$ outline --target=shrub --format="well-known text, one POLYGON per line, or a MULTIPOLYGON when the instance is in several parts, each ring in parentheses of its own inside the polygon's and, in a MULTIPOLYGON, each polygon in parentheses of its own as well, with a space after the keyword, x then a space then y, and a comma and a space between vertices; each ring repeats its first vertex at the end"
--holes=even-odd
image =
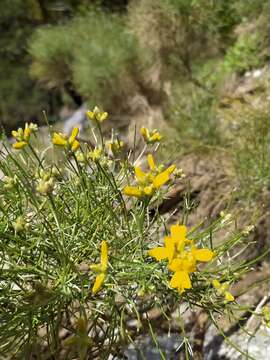
POLYGON ((67 24, 50 27, 44 27, 39 29, 34 35, 29 45, 30 52, 33 58, 33 63, 31 67, 31 73, 50 87, 54 86, 63 87, 67 83, 72 83, 76 90, 80 94, 91 103, 105 99, 107 100, 107 106, 112 106, 113 99, 116 95, 125 90, 125 79, 124 75, 132 65, 135 55, 135 45, 134 40, 131 35, 127 32, 120 17, 109 13, 103 13, 98 10, 89 10, 84 16, 76 18, 67 24))
POLYGON ((258 195, 261 191, 269 188, 270 184, 270 163, 268 155, 269 150, 270 128, 270 116, 268 106, 260 106, 255 108, 246 108, 246 110, 241 113, 241 117, 238 121, 237 133, 234 138, 234 152, 233 156, 235 172, 238 180, 239 189, 240 193, 248 199, 258 195))
POLYGON ((170 120, 177 129, 178 133, 176 141, 179 141, 180 146, 184 151, 193 149, 198 146, 209 147, 221 146, 223 140, 220 132, 218 119, 216 112, 216 107, 217 99, 213 95, 208 93, 206 90, 198 88, 191 83, 187 84, 183 87, 175 85, 174 89, 171 104, 170 120))
MULTIPOLYGON (((164 321, 170 322, 172 312, 182 303, 191 309, 201 308, 214 320, 217 314, 223 314, 236 319, 238 306, 228 288, 249 269, 254 261, 237 261, 236 247, 247 246, 243 232, 228 232, 221 244, 215 244, 215 233, 223 231, 232 220, 232 215, 224 214, 210 225, 205 224, 187 231, 185 224, 186 214, 169 228, 169 218, 158 213, 159 204, 175 181, 181 181, 181 172, 172 165, 166 167, 156 164, 152 154, 161 138, 155 131, 142 130, 142 135, 147 141, 144 151, 148 152, 148 170, 143 170, 138 165, 139 157, 134 164, 124 150, 124 145, 115 134, 108 147, 101 131, 102 122, 109 116, 96 108, 87 114, 93 123, 97 143, 95 149, 79 138, 79 130, 75 127, 70 135, 52 133, 52 141, 60 155, 51 162, 46 153, 52 149, 39 153, 32 144, 38 128, 33 124, 26 124, 25 128, 14 132, 13 152, 6 146, 6 151, 1 153, 0 168, 4 175, 0 182, 0 261, 1 267, 0 316, 0 335, 1 355, 28 359, 44 350, 49 357, 60 358, 65 352, 65 358, 108 358, 110 354, 120 354, 127 343, 132 342, 139 332, 144 333, 149 332, 156 343, 154 323, 147 317, 149 310, 157 307, 164 316, 164 321), (129 326, 129 319, 136 320, 138 330, 134 331, 129 326), (60 335, 64 330, 67 334, 64 342, 60 335)), ((179 321, 179 331, 184 339, 182 346, 187 355, 190 348, 183 321, 179 321)))
POLYGON ((239 73, 243 73, 248 70, 258 67, 262 66, 264 62, 262 57, 258 56, 262 47, 262 39, 261 33, 257 32, 251 32, 253 33, 248 33, 239 38, 232 47, 228 49, 227 53, 224 59, 222 70, 228 73, 238 72, 239 73))

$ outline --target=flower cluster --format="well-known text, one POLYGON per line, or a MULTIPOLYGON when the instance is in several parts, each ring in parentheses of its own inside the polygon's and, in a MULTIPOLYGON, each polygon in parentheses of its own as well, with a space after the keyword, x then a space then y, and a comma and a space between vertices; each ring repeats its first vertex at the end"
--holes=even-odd
POLYGON ((59 146, 63 147, 67 150, 72 152, 76 152, 80 146, 80 144, 78 140, 77 141, 77 137, 79 133, 79 129, 76 127, 74 127, 70 136, 70 137, 64 134, 55 132, 53 135, 53 144, 59 146))
POLYGON ((23 216, 19 216, 12 224, 13 227, 15 231, 15 233, 19 233, 27 229, 28 225, 25 221, 24 217, 23 216))
POLYGON ((140 131, 142 136, 144 140, 147 144, 151 144, 153 143, 160 142, 163 137, 162 136, 158 131, 159 130, 155 129, 151 131, 149 131, 146 127, 142 127, 140 131))
POLYGON ((15 150, 19 150, 23 148, 29 144, 30 138, 32 132, 36 132, 38 129, 37 125, 32 123, 28 124, 29 123, 26 123, 24 129, 20 128, 16 131, 14 130, 12 131, 12 135, 16 140, 16 142, 12 145, 15 150))
POLYGON ((108 143, 108 147, 114 155, 120 154, 124 147, 124 142, 121 140, 118 139, 108 143))
POLYGON ((227 290, 229 286, 229 283, 226 282, 221 284, 217 279, 214 279, 212 282, 213 287, 217 290, 218 295, 224 296, 226 301, 230 301, 228 302, 234 301, 234 296, 228 291, 227 290))
POLYGON ((16 174, 14 177, 5 176, 3 179, 4 185, 4 189, 9 190, 14 188, 14 186, 15 188, 18 182, 18 178, 16 174))
POLYGON ((52 168, 52 170, 48 171, 46 171, 43 169, 40 170, 39 174, 37 174, 38 182, 36 188, 37 192, 45 196, 51 193, 53 190, 55 182, 54 176, 56 175, 57 171, 56 169, 52 168))
POLYGON ((88 118, 92 121, 96 121, 96 122, 100 123, 107 119, 109 113, 101 111, 96 105, 95 107, 92 111, 88 110, 87 113, 88 118))
POLYGON ((151 154, 147 155, 147 159, 150 170, 149 172, 144 172, 139 166, 135 166, 134 168, 137 185, 135 186, 128 186, 130 185, 125 186, 124 191, 125 195, 140 198, 147 197, 151 197, 155 191, 164 185, 170 180, 170 176, 176 169, 175 165, 172 165, 166 169, 162 171, 162 167, 157 167, 151 154))
POLYGON ((186 289, 190 289, 192 286, 189 274, 195 272, 197 268, 197 262, 210 262, 215 254, 210 250, 205 248, 203 249, 198 249, 192 240, 187 239, 187 228, 183 225, 171 225, 171 236, 166 236, 164 239, 165 247, 157 247, 150 250, 149 255, 157 260, 157 261, 168 260, 168 269, 174 273, 170 281, 170 287, 177 288, 180 294, 184 292, 186 289))

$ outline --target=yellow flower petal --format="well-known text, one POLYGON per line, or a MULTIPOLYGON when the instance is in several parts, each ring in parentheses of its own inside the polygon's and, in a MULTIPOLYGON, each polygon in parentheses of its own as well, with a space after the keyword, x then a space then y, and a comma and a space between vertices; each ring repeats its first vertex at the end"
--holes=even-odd
POLYGON ((170 166, 165 170, 170 174, 171 174, 175 171, 176 167, 175 165, 172 165, 170 166))
POLYGON ((105 277, 105 273, 102 273, 100 274, 96 277, 95 282, 92 289, 92 293, 95 294, 99 291, 104 281, 105 277))
POLYGON ((143 127, 140 129, 140 132, 143 137, 145 141, 148 141, 149 136, 149 132, 147 128, 143 127))
POLYGON ((164 171, 158 175, 153 179, 153 184, 156 189, 158 189, 169 181, 169 174, 167 170, 164 171))
POLYGON ((157 131, 155 132, 149 137, 149 141, 152 142, 156 142, 161 141, 162 137, 162 135, 158 132, 157 131))
POLYGON ((27 142, 25 141, 20 141, 15 143, 11 146, 16 150, 18 150, 24 148, 27 144, 27 142))
POLYGON ((234 296, 229 292, 227 290, 225 293, 225 297, 226 301, 229 301, 230 302, 235 300, 234 296))
POLYGON ((170 271, 176 272, 179 271, 183 270, 183 260, 181 259, 177 258, 172 260, 168 267, 170 271))
POLYGON ((80 146, 80 145, 79 141, 75 140, 72 145, 71 149, 74 153, 77 149, 78 151, 78 149, 80 146))
POLYGON ((152 171, 153 171, 157 168, 156 167, 152 154, 148 154, 147 156, 147 160, 149 167, 151 170, 152 171))
POLYGON ((212 282, 212 286, 213 285, 215 289, 220 289, 221 285, 221 284, 218 280, 214 279, 212 282))
POLYGON ((155 258, 157 261, 161 261, 162 260, 167 259, 168 255, 167 249, 164 247, 157 247, 148 251, 148 255, 155 258))
POLYGON ((174 256, 175 250, 175 244, 172 238, 168 236, 165 236, 164 239, 165 247, 167 252, 167 256, 170 263, 171 262, 174 256))
POLYGON ((31 132, 31 130, 27 125, 24 130, 24 140, 27 141, 29 140, 31 132))
POLYGON ((108 115, 108 113, 106 112, 102 112, 104 113, 101 113, 99 117, 99 121, 102 122, 107 119, 108 115))
POLYGON ((183 261, 183 270, 189 272, 194 272, 196 269, 196 259, 189 253, 185 259, 183 261))
POLYGON ((54 145, 63 146, 65 146, 67 144, 67 140, 65 136, 61 134, 57 133, 55 133, 54 132, 52 141, 54 145))
POLYGON ((141 170, 141 168, 137 166, 134 167, 135 175, 135 176, 138 182, 144 182, 147 176, 147 174, 141 170))
POLYGON ((184 289, 189 289, 192 287, 190 279, 188 272, 184 271, 179 271, 175 272, 170 281, 170 287, 175 288, 177 288, 180 293, 180 294, 184 292, 186 290, 184 289))
POLYGON ((106 241, 102 241, 101 246, 101 270, 102 272, 106 272, 108 265, 108 245, 106 241))
POLYGON ((69 143, 72 144, 73 144, 73 143, 76 139, 77 136, 79 132, 79 128, 78 127, 74 127, 72 131, 71 135, 69 139, 69 143))
POLYGON ((144 191, 145 195, 149 196, 153 194, 154 190, 153 186, 151 185, 143 188, 143 193, 144 191))
POLYGON ((95 115, 93 111, 87 111, 87 115, 89 118, 89 119, 93 120, 95 115))
POLYGON ((12 136, 15 138, 17 138, 19 134, 18 133, 17 131, 13 130, 12 132, 12 136))
POLYGON ((170 229, 172 238, 176 243, 185 241, 186 240, 187 230, 186 226, 184 225, 172 225, 170 229))
POLYGON ((126 186, 123 191, 124 191, 125 195, 133 197, 141 198, 143 195, 143 194, 140 188, 136 187, 128 186, 126 186))
POLYGON ((214 254, 211 250, 207 249, 196 249, 192 251, 193 255, 196 259, 198 261, 203 262, 207 262, 211 261, 214 255, 214 254))

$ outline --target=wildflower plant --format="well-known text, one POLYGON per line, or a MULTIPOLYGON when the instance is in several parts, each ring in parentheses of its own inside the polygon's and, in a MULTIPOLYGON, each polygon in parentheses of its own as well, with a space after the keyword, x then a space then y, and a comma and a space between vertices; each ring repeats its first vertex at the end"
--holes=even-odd
MULTIPOLYGON (((29 359, 45 351, 47 358, 66 359, 105 359, 123 352, 127 344, 134 341, 137 335, 148 333, 155 339, 155 328, 148 316, 150 309, 159 309, 164 322, 170 323, 175 310, 182 319, 183 315, 180 305, 184 304, 191 310, 202 309, 214 320, 220 313, 235 318, 236 310, 241 307, 226 289, 251 268, 242 261, 237 261, 237 254, 231 257, 232 249, 240 249, 245 239, 240 232, 228 232, 221 244, 215 246, 215 234, 232 222, 232 218, 224 215, 210 224, 188 229, 186 225, 187 214, 185 208, 175 223, 171 224, 170 216, 159 214, 159 205, 177 181, 182 181, 174 164, 158 165, 154 159, 158 155, 147 152, 153 147, 146 146, 147 169, 138 165, 141 155, 132 163, 129 156, 119 157, 118 152, 122 146, 120 140, 114 141, 109 149, 97 140, 94 148, 78 138, 78 130, 76 126, 70 135, 52 134, 50 150, 63 153, 62 161, 52 160, 45 151, 40 152, 31 145, 30 130, 14 133, 17 142, 26 142, 25 146, 15 146, 16 151, 4 144, 5 152, 0 152, 0 169, 3 175, 0 182, 0 341, 0 354, 6 357, 29 359), (130 320, 136 321, 136 329, 130 325, 130 320)), ((107 114, 97 109, 87 114, 97 122, 105 120, 107 114)), ((185 328, 180 320, 178 331, 190 348, 185 328)))

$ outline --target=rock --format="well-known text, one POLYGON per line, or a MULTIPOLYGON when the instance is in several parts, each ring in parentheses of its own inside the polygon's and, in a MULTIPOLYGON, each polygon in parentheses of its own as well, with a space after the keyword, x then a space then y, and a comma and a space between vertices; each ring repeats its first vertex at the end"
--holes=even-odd
MULTIPOLYGON (((268 360, 270 351, 270 329, 262 325, 261 325, 252 338, 246 333, 240 330, 228 338, 232 342, 244 352, 250 356, 250 359, 268 360)), ((244 360, 248 359, 247 355, 242 354, 234 348, 226 343, 221 335, 218 335, 215 327, 211 325, 208 330, 205 337, 204 356, 204 360, 244 360)), ((251 334, 257 329, 255 328, 251 334)))
POLYGON ((85 104, 84 104, 74 112, 70 117, 65 120, 63 131, 66 134, 70 134, 72 130, 75 126, 79 128, 80 132, 83 128, 85 123, 86 123, 87 119, 86 113, 87 109, 85 104))
MULTIPOLYGON (((141 360, 145 359, 150 360, 161 360, 162 358, 157 347, 156 346, 153 340, 150 336, 138 338, 135 342, 128 347, 124 354, 128 360, 141 360)), ((171 334, 169 335, 159 335, 156 339, 166 359, 174 360, 179 359, 179 353, 177 350, 182 342, 182 338, 177 334, 171 334)))

